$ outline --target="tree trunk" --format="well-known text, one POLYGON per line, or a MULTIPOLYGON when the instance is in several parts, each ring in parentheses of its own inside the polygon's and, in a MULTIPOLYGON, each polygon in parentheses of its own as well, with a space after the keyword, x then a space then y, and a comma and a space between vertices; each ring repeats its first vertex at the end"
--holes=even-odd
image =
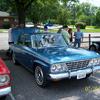
POLYGON ((18 24, 21 25, 19 24, 24 24, 25 26, 25 16, 26 18, 25 14, 24 5, 21 5, 21 3, 17 9, 18 17, 18 24))
POLYGON ((30 0, 25 3, 25 2, 22 1, 24 0, 15 0, 16 8, 17 8, 18 22, 19 26, 20 24, 24 24, 25 27, 25 21, 26 15, 26 11, 31 4, 34 0, 30 0))
POLYGON ((25 25, 25 17, 26 19, 25 12, 26 14, 24 4, 20 3, 21 2, 16 1, 16 5, 18 18, 18 25, 23 24, 25 25))

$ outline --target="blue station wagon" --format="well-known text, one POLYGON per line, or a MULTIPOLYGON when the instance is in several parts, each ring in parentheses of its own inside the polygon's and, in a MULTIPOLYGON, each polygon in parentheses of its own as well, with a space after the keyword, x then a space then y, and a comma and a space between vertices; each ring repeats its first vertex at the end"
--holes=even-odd
POLYGON ((99 54, 92 51, 85 50, 80 48, 76 49, 69 46, 68 45, 63 38, 61 34, 48 33, 26 34, 24 33, 19 36, 17 43, 13 44, 10 48, 13 62, 15 63, 19 63, 26 67, 28 69, 35 73, 34 74, 37 85, 41 86, 43 87, 47 85, 49 81, 54 80, 52 81, 59 80, 69 78, 76 77, 76 79, 81 79, 89 77, 91 74, 99 70, 100 70, 100 56, 99 54))

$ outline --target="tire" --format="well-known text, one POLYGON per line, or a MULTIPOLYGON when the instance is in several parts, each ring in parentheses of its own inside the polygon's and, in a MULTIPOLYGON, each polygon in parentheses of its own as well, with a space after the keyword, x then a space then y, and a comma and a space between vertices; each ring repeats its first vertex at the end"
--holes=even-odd
POLYGON ((91 76, 91 72, 90 74, 87 74, 85 78, 86 79, 87 79, 91 76))
POLYGON ((34 73, 35 77, 35 80, 38 86, 43 87, 43 88, 47 86, 48 82, 48 81, 41 67, 40 66, 36 66, 35 71, 35 75, 34 73))
POLYGON ((95 45, 91 45, 89 48, 90 51, 97 51, 97 49, 95 45))
POLYGON ((15 55, 16 54, 12 53, 12 60, 14 64, 18 64, 17 59, 16 61, 15 55))
POLYGON ((6 97, 8 96, 2 96, 1 98, 0 96, 0 100, 6 100, 6 97))

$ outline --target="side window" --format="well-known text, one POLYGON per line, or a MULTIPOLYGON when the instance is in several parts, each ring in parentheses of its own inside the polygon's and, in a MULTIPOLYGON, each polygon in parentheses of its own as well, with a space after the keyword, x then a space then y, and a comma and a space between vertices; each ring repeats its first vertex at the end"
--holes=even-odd
POLYGON ((29 37, 32 37, 28 34, 23 34, 19 36, 18 43, 16 43, 20 45, 31 46, 31 38, 29 37))
POLYGON ((18 39, 17 44, 23 45, 24 39, 24 35, 20 35, 18 39))

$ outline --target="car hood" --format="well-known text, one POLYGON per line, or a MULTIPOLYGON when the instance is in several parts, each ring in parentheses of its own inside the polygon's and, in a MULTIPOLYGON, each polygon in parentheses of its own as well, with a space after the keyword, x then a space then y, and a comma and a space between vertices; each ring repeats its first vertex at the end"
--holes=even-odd
POLYGON ((1 58, 0 59, 0 74, 10 74, 10 73, 7 67, 1 58))
POLYGON ((57 63, 60 62, 58 63, 63 62, 72 61, 79 60, 92 59, 93 58, 100 57, 97 53, 88 51, 88 50, 81 49, 79 48, 80 49, 69 48, 65 48, 61 47, 63 48, 50 48, 40 49, 36 51, 41 55, 41 56, 45 58, 45 61, 47 59, 48 60, 52 63, 57 63))

